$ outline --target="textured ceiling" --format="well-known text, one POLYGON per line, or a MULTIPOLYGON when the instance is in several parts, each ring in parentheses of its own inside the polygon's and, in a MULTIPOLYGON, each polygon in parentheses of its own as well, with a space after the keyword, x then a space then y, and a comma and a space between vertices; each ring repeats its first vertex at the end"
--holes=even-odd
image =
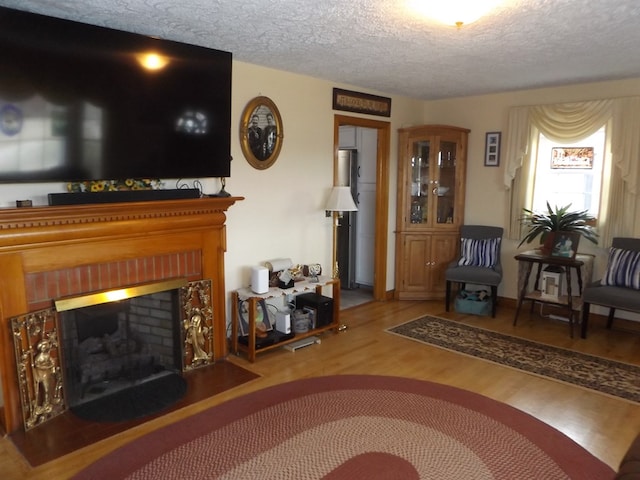
POLYGON ((594 81, 640 77, 640 0, 507 0, 488 16, 460 29, 440 25, 409 11, 406 0, 1 0, 0 5, 230 51, 237 60, 388 93, 424 99, 435 99, 594 81))

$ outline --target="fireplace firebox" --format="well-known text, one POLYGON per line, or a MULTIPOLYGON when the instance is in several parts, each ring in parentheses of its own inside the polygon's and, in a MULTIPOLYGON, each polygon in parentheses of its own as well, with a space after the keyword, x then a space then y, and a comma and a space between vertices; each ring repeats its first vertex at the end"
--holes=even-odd
POLYGON ((180 341, 180 296, 178 290, 172 289, 110 302, 91 305, 59 312, 58 319, 62 346, 63 372, 68 407, 73 411, 75 407, 135 386, 139 384, 170 373, 179 373, 182 369, 180 341))

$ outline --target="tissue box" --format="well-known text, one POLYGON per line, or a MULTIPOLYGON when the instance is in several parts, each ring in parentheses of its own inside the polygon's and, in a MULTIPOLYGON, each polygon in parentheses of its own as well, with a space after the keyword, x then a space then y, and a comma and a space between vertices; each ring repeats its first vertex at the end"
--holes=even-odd
POLYGON ((278 287, 282 289, 286 289, 293 288, 294 286, 294 281, 292 277, 288 283, 283 282, 282 280, 278 280, 278 287))
POLYGON ((463 289, 456 298, 455 301, 455 310, 460 313, 485 316, 491 314, 492 308, 492 300, 486 291, 470 292, 463 289))

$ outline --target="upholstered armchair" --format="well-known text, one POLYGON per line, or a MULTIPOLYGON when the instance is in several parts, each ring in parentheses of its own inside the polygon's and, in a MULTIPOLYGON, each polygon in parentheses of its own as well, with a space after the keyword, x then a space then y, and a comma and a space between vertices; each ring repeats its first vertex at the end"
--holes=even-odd
POLYGON ((640 238, 628 238, 618 237, 613 239, 605 273, 602 279, 590 284, 583 290, 582 322, 581 337, 586 338, 591 303, 609 308, 607 328, 612 328, 615 311, 618 309, 631 312, 640 313, 640 238))
POLYGON ((476 225, 463 225, 460 230, 461 238, 461 248, 459 258, 450 263, 445 273, 446 285, 445 311, 449 311, 451 296, 451 283, 456 283, 463 289, 467 283, 477 285, 487 286, 491 287, 492 309, 492 316, 495 318, 497 302, 497 289, 502 279, 502 269, 500 260, 501 242, 503 234, 503 228, 499 227, 476 225))

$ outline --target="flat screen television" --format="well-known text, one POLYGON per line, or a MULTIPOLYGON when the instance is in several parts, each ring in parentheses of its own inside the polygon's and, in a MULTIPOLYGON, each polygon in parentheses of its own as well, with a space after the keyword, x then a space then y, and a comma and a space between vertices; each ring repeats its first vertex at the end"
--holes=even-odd
POLYGON ((230 142, 232 54, 227 52, 0 7, 0 182, 8 183, 159 178, 164 179, 230 177, 230 142), (155 60, 155 68, 142 66, 148 59, 155 60))

